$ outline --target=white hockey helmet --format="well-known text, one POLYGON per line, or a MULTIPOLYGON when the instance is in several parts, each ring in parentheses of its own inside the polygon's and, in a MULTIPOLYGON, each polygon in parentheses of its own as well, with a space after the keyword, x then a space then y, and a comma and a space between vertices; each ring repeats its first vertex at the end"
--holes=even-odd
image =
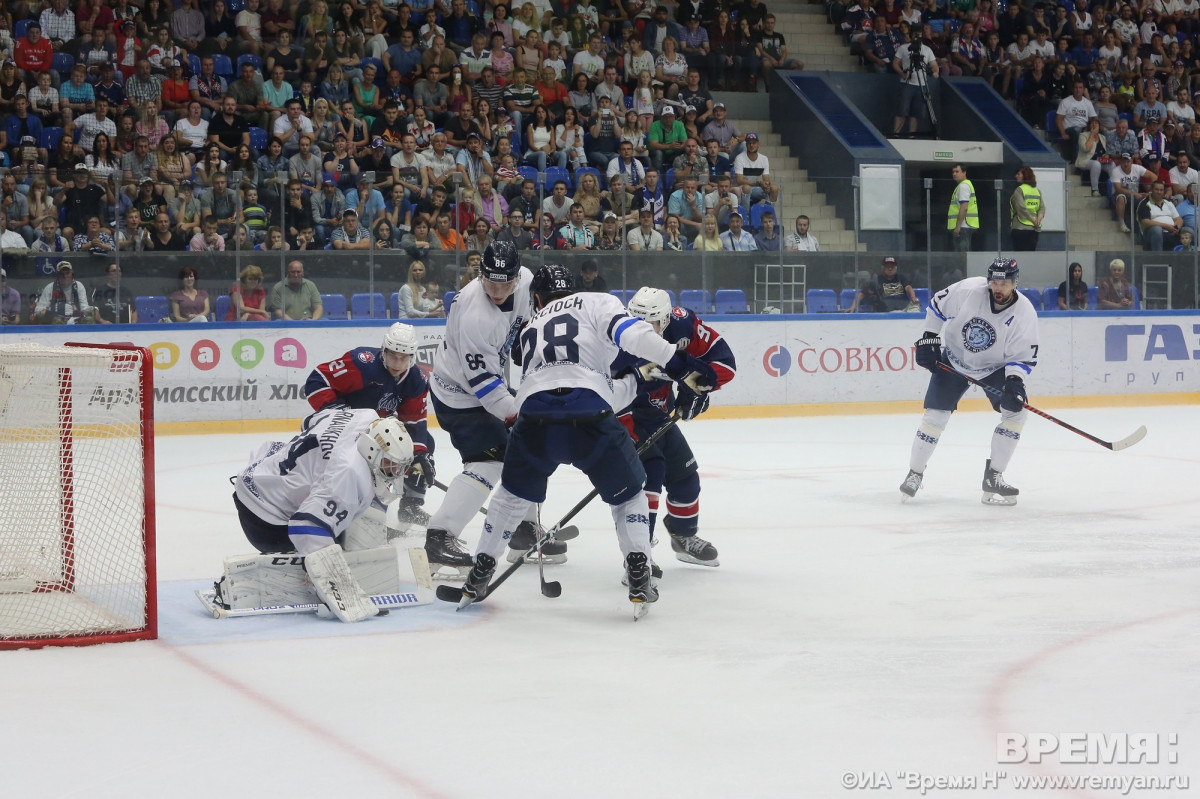
POLYGON ((628 304, 628 312, 653 324, 661 332, 666 326, 670 319, 673 308, 670 298, 665 290, 649 287, 642 287, 635 294, 628 304))
POLYGON ((387 351, 413 356, 417 353, 418 339, 415 329, 412 325, 401 323, 395 323, 387 330, 381 349, 387 351))
POLYGON ((358 450, 376 475, 392 478, 398 477, 412 461, 414 456, 413 443, 404 425, 394 417, 383 417, 373 421, 368 428, 361 434, 357 442, 358 450))

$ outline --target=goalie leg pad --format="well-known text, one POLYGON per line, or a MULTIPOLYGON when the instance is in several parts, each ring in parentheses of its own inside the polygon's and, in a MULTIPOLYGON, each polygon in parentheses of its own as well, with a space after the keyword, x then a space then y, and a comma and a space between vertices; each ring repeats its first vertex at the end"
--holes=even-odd
POLYGON ((230 609, 247 609, 316 602, 317 597, 303 567, 304 557, 294 554, 278 554, 274 555, 256 555, 237 558, 227 558, 224 562, 224 575, 220 583, 221 598, 230 609))
POLYGON ((383 546, 390 540, 387 516, 387 510, 380 504, 372 502, 348 527, 343 535, 342 546, 346 552, 372 549, 383 546))
POLYGON ((307 555, 304 560, 306 570, 318 596, 342 622, 357 622, 376 615, 378 610, 370 601, 350 569, 343 551, 337 544, 332 544, 307 555))

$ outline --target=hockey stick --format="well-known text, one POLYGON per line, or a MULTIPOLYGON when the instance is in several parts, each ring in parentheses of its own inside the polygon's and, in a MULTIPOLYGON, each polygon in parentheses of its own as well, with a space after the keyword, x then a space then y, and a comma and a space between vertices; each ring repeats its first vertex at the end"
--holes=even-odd
MULTIPOLYGON (((523 564, 526 556, 533 554, 547 541, 556 540, 557 531, 586 507, 600 493, 594 488, 582 499, 552 528, 539 538, 535 545, 490 584, 484 598, 489 596, 523 564)), ((669 417, 667 421, 638 447, 637 452, 640 455, 656 443, 670 429, 675 426, 680 419, 678 410, 669 417)), ((471 603, 461 604, 465 597, 461 588, 443 585, 438 587, 436 593, 438 599, 449 602, 459 603, 459 610, 471 603)), ((561 595, 561 584, 556 581, 545 583, 546 586, 558 586, 556 596, 561 595)), ((544 590, 543 595, 551 596, 544 590)))
MULTIPOLYGON (((1142 440, 1147 435, 1147 429, 1144 425, 1140 427, 1127 437, 1113 442, 1106 441, 1057 418, 1027 403, 1023 403, 1023 408, 1102 446, 1111 450, 1116 451, 1127 449, 1142 440)), ((937 366, 948 373, 960 376, 969 382, 980 387, 994 396, 1003 396, 1003 392, 976 379, 955 370, 948 364, 939 360, 937 366)))
MULTIPOLYGON (((571 525, 564 527, 557 531, 556 536, 556 540, 561 541, 568 541, 578 537, 579 531, 576 526, 571 525)), ((448 486, 435 479, 432 485, 444 492, 449 491, 448 486)), ((486 507, 479 507, 478 513, 486 517, 487 511, 486 507)))
MULTIPOLYGON (((544 569, 544 558, 542 552, 542 548, 548 537, 543 537, 537 542, 538 554, 538 558, 539 584, 542 595, 551 598, 556 598, 560 596, 562 591, 562 587, 560 582, 556 581, 547 582, 545 578, 544 569)), ((540 507, 539 505, 538 522, 540 526, 540 507)), ((555 535, 557 538, 557 531, 555 535)))

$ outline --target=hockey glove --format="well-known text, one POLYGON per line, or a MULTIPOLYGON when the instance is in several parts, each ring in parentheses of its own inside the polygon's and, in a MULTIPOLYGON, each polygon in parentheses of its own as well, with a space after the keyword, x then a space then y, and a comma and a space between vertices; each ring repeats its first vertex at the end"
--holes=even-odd
POLYGON ((433 460, 430 453, 426 448, 414 453, 414 458, 408 472, 412 485, 420 490, 427 490, 433 486, 436 474, 433 460))
POLYGON ((693 391, 697 393, 704 393, 716 387, 718 381, 716 373, 710 364, 685 352, 677 352, 662 368, 671 379, 686 385, 693 391))
POLYGON ((936 373, 936 365, 941 356, 941 340, 937 333, 926 332, 922 338, 915 343, 916 351, 915 357, 917 365, 936 373))
POLYGON ((693 419, 709 408, 709 396, 708 392, 697 393, 693 391, 685 384, 680 384, 677 389, 676 402, 676 408, 680 414, 680 419, 685 421, 693 419))
POLYGON ((1006 378, 1000 403, 1002 409, 1015 413, 1020 412, 1027 401, 1027 395, 1022 378, 1012 374, 1006 378))
POLYGON ((635 377, 639 385, 652 382, 661 381, 668 381, 671 379, 657 364, 651 363, 645 363, 634 370, 635 377))

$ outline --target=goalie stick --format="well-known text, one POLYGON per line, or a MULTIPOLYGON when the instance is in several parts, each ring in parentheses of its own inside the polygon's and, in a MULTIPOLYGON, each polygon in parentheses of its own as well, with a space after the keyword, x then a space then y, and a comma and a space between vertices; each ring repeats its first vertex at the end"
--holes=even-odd
MULTIPOLYGON (((556 532, 555 538, 559 541, 569 541, 577 538, 580 532, 577 526, 571 525, 563 527, 556 532)), ((444 492, 448 492, 448 486, 435 479, 433 485, 444 492)), ((484 507, 480 507, 478 513, 486 517, 488 510, 484 507)))
MULTIPOLYGON (((1126 449, 1141 441, 1147 435, 1147 428, 1143 425, 1125 438, 1112 442, 1101 439, 1024 402, 1023 407, 1027 410, 1102 446, 1110 450, 1117 451, 1126 449)), ((963 378, 994 396, 1002 396, 1003 392, 976 379, 957 371, 944 362, 939 360, 936 365, 945 371, 963 378)))
MULTIPOLYGON (((490 583, 485 598, 510 577, 525 561, 525 557, 534 554, 548 541, 556 540, 559 529, 588 505, 600 493, 594 488, 573 507, 554 527, 550 529, 519 559, 494 580, 490 583)), ((443 585, 437 587, 436 596, 440 600, 459 604, 459 610, 471 604, 470 598, 464 596, 462 588, 443 585)), ((651 447, 671 428, 681 419, 677 411, 669 417, 667 421, 638 447, 637 452, 640 455, 651 447)), ((561 595, 561 583, 554 581, 547 582, 542 579, 542 594, 553 598, 561 595)))

